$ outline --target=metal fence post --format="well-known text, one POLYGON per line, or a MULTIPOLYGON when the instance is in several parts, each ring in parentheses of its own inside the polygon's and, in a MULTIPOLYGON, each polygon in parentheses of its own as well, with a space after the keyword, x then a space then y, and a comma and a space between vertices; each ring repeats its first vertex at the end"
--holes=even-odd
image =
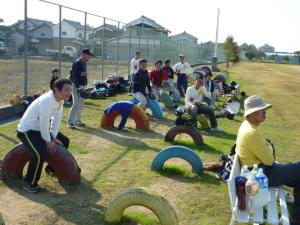
POLYGON ((86 46, 86 34, 87 20, 87 12, 85 12, 85 20, 84 33, 84 37, 83 48, 87 47, 86 46))
POLYGON ((140 40, 141 32, 141 28, 136 29, 138 30, 139 41, 138 45, 139 43, 138 48, 139 53, 141 51, 140 46, 140 40))
POLYGON ((102 54, 101 69, 101 80, 103 80, 104 72, 104 44, 105 28, 105 18, 103 18, 103 24, 102 39, 102 54))
POLYGON ((128 75, 131 71, 130 72, 130 67, 131 61, 130 63, 131 55, 131 36, 132 34, 131 25, 129 25, 129 40, 128 44, 129 42, 128 51, 128 75))
POLYGON ((120 75, 118 74, 119 68, 119 32, 120 22, 118 22, 117 37, 117 41, 116 56, 117 60, 116 65, 116 75, 120 75))
POLYGON ((61 76, 61 68, 62 54, 61 49, 62 51, 62 7, 63 6, 59 5, 59 52, 58 56, 59 64, 59 72, 61 76))
POLYGON ((27 0, 24 0, 24 95, 28 95, 28 55, 27 57, 28 49, 28 45, 27 28, 27 0))

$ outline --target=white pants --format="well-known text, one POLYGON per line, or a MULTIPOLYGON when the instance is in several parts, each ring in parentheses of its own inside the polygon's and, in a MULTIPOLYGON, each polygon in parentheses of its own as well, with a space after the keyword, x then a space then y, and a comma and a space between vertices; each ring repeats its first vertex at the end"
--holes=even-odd
MULTIPOLYGON (((75 84, 72 83, 72 94, 73 104, 71 108, 69 113, 68 124, 73 124, 80 121, 82 109, 84 104, 84 98, 82 98, 79 94, 75 85, 75 84)), ((85 88, 85 86, 80 86, 80 88, 85 88)))
POLYGON ((138 105, 144 108, 145 108, 147 104, 147 100, 145 96, 140 92, 136 92, 132 94, 134 95, 133 96, 139 101, 138 105))

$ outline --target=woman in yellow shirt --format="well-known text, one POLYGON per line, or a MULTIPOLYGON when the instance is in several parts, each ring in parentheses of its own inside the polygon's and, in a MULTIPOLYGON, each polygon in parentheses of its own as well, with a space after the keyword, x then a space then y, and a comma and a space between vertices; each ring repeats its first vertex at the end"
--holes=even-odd
POLYGON ((258 129, 258 126, 266 119, 266 110, 272 107, 271 105, 264 102, 263 99, 258 96, 250 96, 245 100, 244 105, 245 112, 244 115, 245 119, 239 129, 236 144, 237 144, 236 149, 241 165, 247 165, 252 168, 253 164, 258 164, 264 171, 269 180, 269 186, 274 187, 282 185, 286 185, 294 188, 294 203, 292 209, 292 214, 290 220, 292 225, 300 225, 300 161, 286 164, 280 164, 275 162, 273 150, 271 146, 262 135, 258 129))

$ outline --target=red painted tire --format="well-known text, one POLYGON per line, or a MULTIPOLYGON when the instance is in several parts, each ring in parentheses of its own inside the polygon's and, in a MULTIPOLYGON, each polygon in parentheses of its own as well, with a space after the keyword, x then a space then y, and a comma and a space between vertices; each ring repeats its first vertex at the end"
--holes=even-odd
MULTIPOLYGON (((53 155, 47 154, 45 161, 55 170, 55 173, 58 178, 59 182, 63 185, 70 186, 74 186, 80 183, 80 170, 78 165, 76 161, 70 152, 66 149, 64 147, 58 146, 58 151, 53 155)), ((26 163, 30 160, 32 156, 31 152, 27 150, 23 144, 18 144, 5 156, 2 167, 2 173, 4 177, 22 177, 23 169, 26 163)))
POLYGON ((202 136, 197 128, 191 126, 183 125, 179 125, 171 127, 171 129, 167 132, 165 136, 164 141, 169 142, 174 142, 175 137, 179 134, 183 133, 187 134, 192 137, 193 140, 195 144, 199 144, 203 143, 203 139, 202 136))
MULTIPOLYGON (((129 116, 130 117, 134 120, 136 125, 136 129, 141 130, 149 130, 150 128, 150 124, 149 119, 144 110, 137 105, 134 105, 131 110, 129 116)), ((103 114, 101 120, 101 127, 106 129, 114 127, 114 122, 117 116, 121 114, 121 112, 120 110, 116 110, 114 111, 113 111, 107 115, 103 114)))

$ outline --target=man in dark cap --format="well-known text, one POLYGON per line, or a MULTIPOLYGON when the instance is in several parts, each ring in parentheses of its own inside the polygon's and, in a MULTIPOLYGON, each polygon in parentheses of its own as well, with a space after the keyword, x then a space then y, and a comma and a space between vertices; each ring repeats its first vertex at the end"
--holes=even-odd
POLYGON ((84 103, 84 98, 82 98, 79 94, 78 89, 82 88, 83 89, 85 88, 88 82, 87 75, 87 69, 86 62, 88 62, 92 56, 94 56, 90 51, 90 50, 86 48, 82 50, 80 58, 76 59, 73 63, 71 72, 72 90, 73 105, 72 106, 69 113, 68 123, 68 127, 74 130, 75 126, 84 126, 86 125, 81 121, 81 114, 84 103))
POLYGON ((133 96, 139 101, 139 105, 143 108, 145 109, 146 107, 147 102, 147 98, 146 87, 150 95, 152 95, 152 89, 151 89, 149 77, 147 69, 147 60, 145 59, 141 59, 139 62, 139 70, 134 74, 133 79, 133 96))

